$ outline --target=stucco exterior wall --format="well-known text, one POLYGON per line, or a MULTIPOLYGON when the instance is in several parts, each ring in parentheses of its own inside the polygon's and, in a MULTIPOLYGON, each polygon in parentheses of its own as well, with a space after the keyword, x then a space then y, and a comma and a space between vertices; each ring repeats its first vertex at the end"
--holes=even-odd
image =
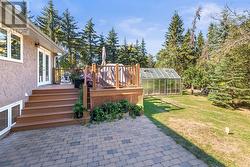
POLYGON ((0 60, 0 108, 4 106, 20 100, 22 100, 26 101, 28 97, 24 97, 26 92, 29 96, 31 94, 32 90, 32 89, 36 88, 37 84, 37 49, 33 40, 27 37, 23 37, 23 63, 11 62, 13 61, 0 60))

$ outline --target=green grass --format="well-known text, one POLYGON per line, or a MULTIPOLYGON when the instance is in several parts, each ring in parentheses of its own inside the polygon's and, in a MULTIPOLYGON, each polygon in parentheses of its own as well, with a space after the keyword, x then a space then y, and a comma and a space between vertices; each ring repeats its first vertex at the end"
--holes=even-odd
POLYGON ((168 135, 169 135, 178 143, 190 151, 199 158, 203 160, 211 166, 250 166, 250 111, 232 110, 226 109, 213 106, 210 101, 208 101, 207 97, 187 95, 182 96, 168 96, 152 97, 144 99, 145 115, 148 117, 168 135), (225 127, 229 127, 231 134, 227 135, 224 131, 225 127))

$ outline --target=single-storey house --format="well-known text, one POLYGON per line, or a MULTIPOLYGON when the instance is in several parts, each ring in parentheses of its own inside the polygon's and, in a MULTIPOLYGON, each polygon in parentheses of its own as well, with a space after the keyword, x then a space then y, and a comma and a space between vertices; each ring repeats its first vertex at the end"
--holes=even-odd
POLYGON ((64 52, 62 48, 60 47, 47 36, 31 22, 27 20, 26 28, 21 31, 17 28, 13 28, 6 26, 1 22, 0 27, 0 135, 9 131, 11 127, 15 122, 17 116, 20 115, 22 109, 25 101, 27 101, 29 95, 31 95, 33 89, 45 84, 52 84, 52 69, 54 65, 56 56, 64 52))

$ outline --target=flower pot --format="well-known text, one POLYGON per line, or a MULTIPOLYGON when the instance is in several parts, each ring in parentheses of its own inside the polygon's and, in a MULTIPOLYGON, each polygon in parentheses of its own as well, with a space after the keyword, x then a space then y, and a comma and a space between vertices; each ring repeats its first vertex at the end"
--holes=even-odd
POLYGON ((74 82, 74 87, 76 88, 80 88, 80 86, 81 86, 83 82, 82 79, 75 79, 74 82))

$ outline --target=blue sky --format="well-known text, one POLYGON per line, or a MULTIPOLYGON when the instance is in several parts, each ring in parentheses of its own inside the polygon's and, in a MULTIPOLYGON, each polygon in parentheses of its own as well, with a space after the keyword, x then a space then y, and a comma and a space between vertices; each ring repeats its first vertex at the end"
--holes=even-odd
MULTIPOLYGON (((191 26, 192 19, 195 11, 198 6, 202 6, 202 10, 201 19, 198 24, 198 28, 197 32, 201 30, 202 32, 206 33, 208 24, 212 21, 211 16, 216 16, 226 4, 236 11, 240 11, 250 8, 250 4, 249 0, 230 0, 232 1, 224 0, 220 1, 218 0, 210 1, 188 0, 54 0, 54 3, 60 14, 61 14, 67 7, 78 23, 78 26, 81 30, 90 18, 93 18, 96 30, 99 34, 102 33, 106 35, 109 30, 114 27, 120 38, 120 44, 126 36, 128 43, 135 42, 136 39, 144 38, 146 42, 148 52, 154 55, 161 49, 164 41, 164 36, 166 32, 172 16, 175 10, 181 15, 184 22, 185 29, 191 26)), ((43 6, 47 4, 48 0, 28 0, 29 9, 34 16, 39 15, 43 6)))

